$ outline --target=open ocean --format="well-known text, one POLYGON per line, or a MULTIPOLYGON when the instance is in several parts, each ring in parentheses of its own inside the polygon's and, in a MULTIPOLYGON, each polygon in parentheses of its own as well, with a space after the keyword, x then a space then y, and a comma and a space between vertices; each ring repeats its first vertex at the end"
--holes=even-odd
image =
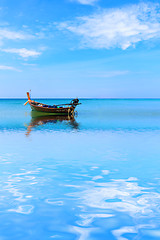
MULTIPOLYGON (((37 117, 31 114, 30 105, 22 106, 26 99, 0 99, 0 228, 0 240, 81 240, 145 240, 160 239, 160 100, 103 100, 93 99, 87 100, 81 99, 82 104, 76 108, 78 114, 74 119, 37 117)), ((55 104, 68 102, 68 100, 44 100, 42 102, 49 104, 55 104)))

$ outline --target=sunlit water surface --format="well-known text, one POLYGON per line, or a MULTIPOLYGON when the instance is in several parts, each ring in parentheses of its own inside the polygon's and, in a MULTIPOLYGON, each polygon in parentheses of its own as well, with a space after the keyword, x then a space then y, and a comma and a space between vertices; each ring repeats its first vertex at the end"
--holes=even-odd
MULTIPOLYGON (((7 240, 46 240, 50 239, 81 240, 115 240, 138 239, 143 240, 160 239, 160 100, 81 100, 82 104, 77 108, 78 114, 75 119, 34 117, 31 113, 29 105, 23 106, 24 100, 0 100, 0 224, 0 240, 7 240)), ((66 103, 66 100, 42 100, 46 103, 51 104, 66 103)))

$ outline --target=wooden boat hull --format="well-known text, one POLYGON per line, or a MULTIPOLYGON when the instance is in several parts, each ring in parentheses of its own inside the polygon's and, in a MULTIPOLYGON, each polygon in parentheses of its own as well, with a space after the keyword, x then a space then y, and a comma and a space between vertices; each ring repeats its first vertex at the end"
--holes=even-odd
POLYGON ((30 104, 32 110, 37 112, 41 112, 52 115, 72 115, 74 111, 74 107, 60 108, 51 108, 38 106, 34 105, 31 103, 30 104))
POLYGON ((47 120, 61 120, 59 121, 67 120, 65 121, 75 120, 74 117, 75 116, 61 115, 52 115, 51 113, 51 115, 48 113, 33 111, 31 111, 32 122, 34 120, 44 120, 42 119, 47 120))
POLYGON ((54 106, 48 105, 31 100, 29 93, 30 92, 27 92, 28 100, 24 105, 27 105, 25 104, 29 103, 32 110, 33 111, 43 113, 47 115, 54 115, 61 116, 59 115, 68 116, 73 116, 74 114, 75 107, 80 104, 78 99, 77 98, 72 100, 71 103, 67 104, 53 105, 54 106))
POLYGON ((32 110, 31 112, 31 116, 34 117, 38 117, 43 116, 41 117, 45 116, 43 117, 47 116, 45 117, 49 116, 47 117, 52 116, 50 117, 54 116, 53 117, 55 116, 56 117, 66 117, 69 115, 67 114, 61 114, 57 113, 59 114, 53 112, 52 114, 52 112, 48 112, 38 111, 32 110))

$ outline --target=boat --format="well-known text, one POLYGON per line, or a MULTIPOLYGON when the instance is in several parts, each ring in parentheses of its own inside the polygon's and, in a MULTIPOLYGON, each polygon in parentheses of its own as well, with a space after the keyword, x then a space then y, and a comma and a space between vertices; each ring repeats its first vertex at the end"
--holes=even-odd
POLYGON ((76 106, 82 104, 80 103, 78 98, 73 99, 70 103, 66 104, 52 105, 48 105, 38 102, 31 100, 29 92, 27 92, 28 101, 25 103, 24 104, 25 106, 28 102, 29 103, 32 110, 33 111, 40 112, 44 114, 45 115, 59 115, 57 116, 64 115, 73 116, 75 114, 75 110, 76 106))

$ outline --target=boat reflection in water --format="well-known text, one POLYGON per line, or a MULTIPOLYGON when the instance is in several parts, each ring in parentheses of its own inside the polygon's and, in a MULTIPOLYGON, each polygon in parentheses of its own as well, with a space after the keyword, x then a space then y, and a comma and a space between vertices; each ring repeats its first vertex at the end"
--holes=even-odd
POLYGON ((52 126, 52 124, 55 124, 64 123, 64 125, 62 128, 54 129, 56 130, 65 128, 64 129, 69 126, 71 129, 75 129, 75 130, 79 128, 79 124, 76 122, 75 117, 76 116, 64 116, 48 115, 48 114, 46 115, 43 113, 32 111, 31 112, 31 117, 32 117, 30 122, 28 126, 27 127, 27 131, 26 136, 29 136, 32 130, 37 127, 44 125, 45 125, 46 128, 44 129, 54 130, 52 126))

